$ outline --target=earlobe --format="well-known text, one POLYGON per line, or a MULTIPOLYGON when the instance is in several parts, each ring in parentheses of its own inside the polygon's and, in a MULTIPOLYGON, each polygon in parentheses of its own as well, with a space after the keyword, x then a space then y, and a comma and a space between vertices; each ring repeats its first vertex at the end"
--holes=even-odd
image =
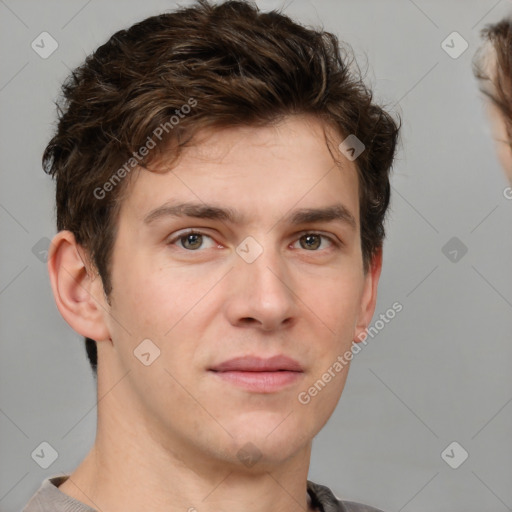
POLYGON ((377 294, 378 284, 382 268, 382 247, 380 247, 373 257, 370 267, 365 277, 365 282, 361 302, 360 313, 355 326, 354 340, 356 343, 363 341, 366 337, 366 330, 369 325, 374 314, 377 300, 377 294))
POLYGON ((83 336, 99 341, 107 340, 110 335, 104 319, 109 307, 104 298, 101 277, 96 275, 86 266, 83 248, 78 245, 73 234, 69 231, 63 230, 56 234, 50 246, 48 257, 48 269, 51 285, 58 310, 66 321, 75 331, 83 336))

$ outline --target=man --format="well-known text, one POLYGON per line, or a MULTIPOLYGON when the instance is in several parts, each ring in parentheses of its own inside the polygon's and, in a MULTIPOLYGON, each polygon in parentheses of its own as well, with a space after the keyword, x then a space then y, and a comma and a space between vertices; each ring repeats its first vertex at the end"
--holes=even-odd
POLYGON ((201 0, 194 6, 147 19, 117 34, 86 59, 65 84, 58 129, 43 155, 45 169, 57 179, 57 234, 52 241, 48 267, 57 308, 71 327, 86 338, 88 356, 98 377, 98 420, 95 444, 75 472, 46 480, 24 511, 100 511, 205 512, 235 510, 247 512, 313 510, 370 512, 378 509, 337 499, 327 487, 307 481, 312 441, 333 413, 345 385, 353 342, 363 341, 374 311, 382 262, 383 224, 390 193, 389 177, 399 130, 394 120, 371 100, 371 93, 342 58, 335 35, 304 28, 278 12, 261 13, 251 4, 232 0, 215 6, 201 0))
POLYGON ((512 19, 503 19, 496 23, 487 25, 481 33, 484 40, 484 44, 475 55, 473 70, 475 75, 479 80, 481 90, 487 99, 486 106, 490 121, 499 161, 510 183, 512 183, 512 19))

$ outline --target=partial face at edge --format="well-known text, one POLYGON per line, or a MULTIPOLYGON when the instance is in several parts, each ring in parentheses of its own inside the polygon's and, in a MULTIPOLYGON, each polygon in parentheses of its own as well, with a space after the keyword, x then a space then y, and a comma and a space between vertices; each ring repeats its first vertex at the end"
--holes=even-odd
POLYGON ((379 271, 363 273, 361 246, 357 172, 354 164, 340 155, 342 167, 336 166, 327 148, 321 123, 313 118, 290 118, 276 127, 226 129, 214 133, 197 146, 186 150, 175 168, 166 173, 139 172, 121 209, 118 233, 112 256, 112 307, 105 319, 113 343, 99 342, 100 370, 113 382, 131 370, 115 392, 128 416, 146 418, 132 426, 174 447, 177 451, 190 449, 236 463, 238 450, 250 441, 270 463, 287 459, 312 439, 332 414, 344 387, 348 366, 338 373, 306 406, 298 400, 299 394, 317 382, 350 347, 353 339, 365 329, 373 314, 379 271), (302 371, 280 387, 254 391, 235 383, 210 370, 229 359, 247 355, 265 358, 284 354, 299 363, 302 371), (145 222, 151 211, 181 203, 208 204, 240 214, 237 220, 182 217, 154 214, 145 222), (291 216, 298 209, 319 209, 339 205, 348 214, 344 219, 292 222, 291 216), (133 354, 142 341, 148 339, 161 351, 159 357, 147 367, 133 354), (354 226, 347 220, 352 215, 354 226))
POLYGON ((486 99, 486 109, 488 117, 489 118, 495 147, 499 162, 509 182, 512 184, 512 150, 510 138, 507 132, 506 125, 503 115, 498 108, 490 100, 486 99))
MULTIPOLYGON (((485 97, 485 108, 490 123, 491 131, 495 146, 496 153, 500 164, 509 182, 512 184, 512 150, 510 136, 507 131, 504 115, 489 97, 485 97)), ((489 92, 493 97, 495 93, 494 84, 496 79, 497 65, 497 58, 496 51, 489 41, 482 50, 481 65, 486 76, 491 77, 486 86, 489 92)))

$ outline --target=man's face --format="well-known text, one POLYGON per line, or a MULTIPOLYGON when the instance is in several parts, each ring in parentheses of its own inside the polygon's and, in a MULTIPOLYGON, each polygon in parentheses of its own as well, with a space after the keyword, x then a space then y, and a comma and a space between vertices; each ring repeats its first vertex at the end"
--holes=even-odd
POLYGON ((297 397, 313 385, 350 348, 353 338, 362 332, 373 315, 372 282, 374 288, 379 275, 363 272, 361 247, 357 172, 354 164, 340 155, 342 166, 336 166, 326 146, 321 123, 314 118, 289 118, 277 127, 252 128, 248 127, 216 131, 198 145, 187 149, 171 172, 159 173, 141 171, 133 182, 120 210, 118 232, 112 257, 112 291, 110 314, 104 315, 113 342, 99 342, 100 378, 113 384, 120 376, 128 373, 116 390, 132 426, 170 446, 177 455, 191 449, 217 459, 237 461, 238 450, 249 442, 270 462, 285 459, 307 444, 329 419, 343 390, 348 368, 339 372, 305 405, 297 397), (238 371, 221 371, 221 364, 244 355, 264 359, 282 355, 297 361, 297 371, 258 373, 238 367, 238 371), (161 208, 187 203, 230 211, 239 219, 175 216, 161 208), (342 215, 332 220, 296 216, 297 210, 314 210, 337 206, 342 215), (157 353, 158 346, 160 355, 147 367, 133 352, 149 363, 157 353))

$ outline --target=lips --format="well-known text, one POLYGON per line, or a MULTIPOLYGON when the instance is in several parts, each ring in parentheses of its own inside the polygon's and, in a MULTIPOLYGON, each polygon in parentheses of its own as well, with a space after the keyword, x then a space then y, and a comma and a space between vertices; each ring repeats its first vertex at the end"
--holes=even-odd
POLYGON ((281 355, 277 355, 269 358, 263 358, 252 356, 243 356, 234 358, 221 363, 210 369, 211 370, 217 372, 276 372, 280 371, 297 372, 303 372, 301 365, 295 360, 287 356, 281 355))
POLYGON ((234 386, 247 392, 265 394, 274 394, 292 387, 296 387, 305 374, 300 364, 295 360, 282 354, 268 358, 262 358, 254 356, 245 356, 234 358, 219 364, 209 370, 216 380, 217 379, 224 383, 234 386))

